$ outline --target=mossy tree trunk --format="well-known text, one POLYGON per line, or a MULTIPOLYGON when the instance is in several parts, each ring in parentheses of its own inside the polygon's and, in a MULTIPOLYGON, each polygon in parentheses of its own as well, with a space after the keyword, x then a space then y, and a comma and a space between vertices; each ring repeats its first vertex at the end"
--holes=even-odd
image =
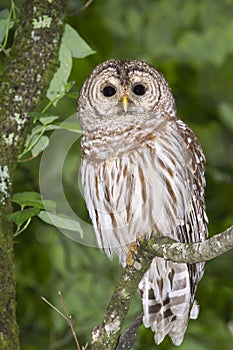
POLYGON ((16 318, 15 285, 14 274, 14 243, 12 226, 5 217, 12 211, 11 201, 13 177, 17 162, 17 157, 29 131, 32 121, 28 112, 35 110, 41 102, 49 85, 52 76, 58 66, 58 53, 64 26, 64 20, 67 1, 63 0, 26 0, 21 11, 21 17, 7 64, 4 72, 0 78, 0 115, 1 121, 0 134, 0 346, 0 350, 19 349, 18 328, 16 318))

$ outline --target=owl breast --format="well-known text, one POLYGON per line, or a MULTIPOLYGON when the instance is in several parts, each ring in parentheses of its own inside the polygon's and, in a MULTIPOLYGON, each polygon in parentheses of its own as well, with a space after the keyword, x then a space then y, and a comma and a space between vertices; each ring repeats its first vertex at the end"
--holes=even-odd
MULTIPOLYGON (((115 156, 111 153, 108 157, 108 149, 105 150, 106 159, 99 159, 92 155, 82 157, 82 180, 87 207, 94 226, 98 244, 110 256, 116 253, 124 265, 129 245, 139 236, 145 236, 150 237, 151 235, 168 236, 179 240, 175 235, 175 228, 184 221, 184 213, 188 213, 191 200, 192 175, 187 163, 187 151, 181 146, 185 144, 181 140, 179 134, 171 123, 166 123, 160 131, 152 130, 146 138, 139 132, 134 134, 135 143, 128 132, 131 149, 124 153, 115 152, 115 156)), ((125 137, 123 142, 128 143, 125 137)))

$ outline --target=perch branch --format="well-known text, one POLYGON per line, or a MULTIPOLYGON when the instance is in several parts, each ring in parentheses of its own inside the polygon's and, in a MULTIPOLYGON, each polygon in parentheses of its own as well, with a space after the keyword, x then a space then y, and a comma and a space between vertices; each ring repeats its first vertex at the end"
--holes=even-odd
POLYGON ((212 259, 220 255, 233 248, 233 226, 232 226, 223 232, 218 234, 203 242, 193 243, 178 243, 166 237, 160 239, 156 238, 153 238, 146 243, 143 243, 142 246, 146 251, 152 260, 155 256, 164 258, 175 262, 184 263, 191 263, 204 262, 212 259), (143 246, 144 244, 145 248, 143 246))
POLYGON ((138 318, 137 322, 132 324, 119 339, 121 327, 129 309, 132 298, 136 291, 139 283, 141 279, 149 267, 153 258, 157 256, 176 262, 194 263, 207 261, 216 257, 233 248, 233 226, 223 232, 218 234, 203 242, 193 243, 179 243, 167 237, 157 238, 154 237, 147 241, 146 239, 137 241, 137 245, 138 251, 132 265, 125 267, 109 304, 101 326, 95 328, 92 333, 92 350, 98 350, 102 349, 113 350, 130 349, 135 339, 135 334, 137 329, 140 325, 141 314, 138 318), (129 338, 131 333, 131 341, 129 338))

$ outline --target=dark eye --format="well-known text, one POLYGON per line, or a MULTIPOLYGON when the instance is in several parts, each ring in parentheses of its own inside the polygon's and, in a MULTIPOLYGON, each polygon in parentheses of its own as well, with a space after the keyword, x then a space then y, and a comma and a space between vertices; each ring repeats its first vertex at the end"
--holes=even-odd
POLYGON ((134 95, 135 94, 140 96, 145 94, 146 90, 145 86, 141 85, 143 84, 137 84, 139 85, 135 85, 133 88, 134 95))
POLYGON ((106 97, 110 97, 114 95, 115 95, 116 91, 116 89, 112 86, 105 86, 102 91, 103 95, 106 97))

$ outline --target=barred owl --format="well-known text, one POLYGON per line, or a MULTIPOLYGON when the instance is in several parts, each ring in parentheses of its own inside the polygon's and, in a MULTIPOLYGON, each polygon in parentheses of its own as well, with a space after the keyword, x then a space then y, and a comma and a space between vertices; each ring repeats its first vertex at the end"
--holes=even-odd
MULTIPOLYGON (((82 87, 78 103, 78 115, 83 132, 82 143, 82 159, 81 174, 86 204, 93 224, 98 244, 110 258, 115 253, 124 266, 130 245, 139 237, 166 236, 181 242, 198 242, 206 239, 207 233, 204 198, 205 179, 204 174, 204 166, 205 158, 198 139, 186 124, 178 118, 172 93, 164 77, 155 69, 144 61, 130 60, 121 61, 109 60, 96 67, 82 87)), ((154 331, 155 342, 159 344, 168 333, 175 345, 181 345, 189 318, 196 318, 198 314, 198 306, 194 298, 198 282, 203 277, 204 263, 191 264, 175 263, 156 256, 139 284, 143 307, 143 324, 154 331)))

